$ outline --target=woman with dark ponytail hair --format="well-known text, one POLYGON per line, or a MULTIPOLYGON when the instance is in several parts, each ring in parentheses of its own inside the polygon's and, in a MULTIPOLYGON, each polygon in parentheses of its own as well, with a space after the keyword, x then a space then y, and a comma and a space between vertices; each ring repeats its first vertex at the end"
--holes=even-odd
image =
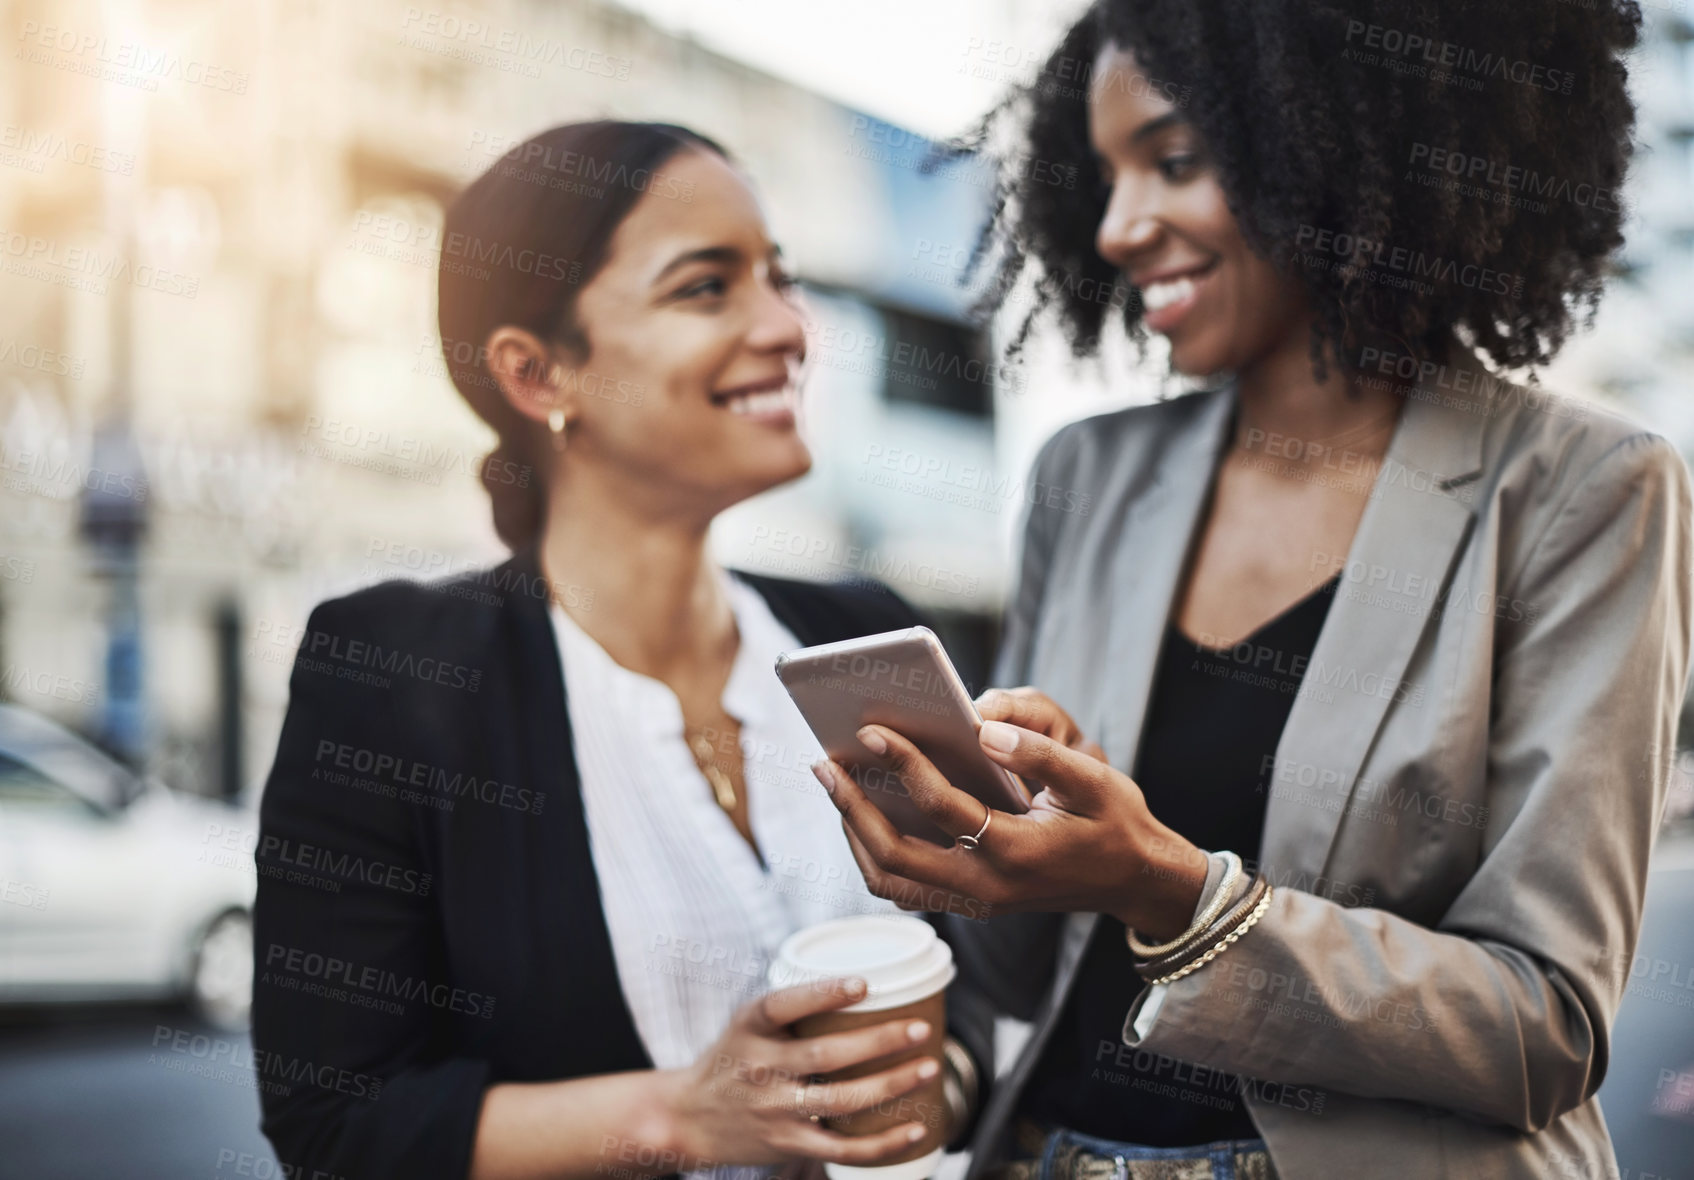
MULTIPOLYGON (((510 561, 442 584, 389 582, 318 606, 308 624, 260 817, 254 1023, 265 1131, 288 1166, 361 1180, 395 1177, 645 1176, 747 1167, 746 1175, 906 1160, 928 1124, 950 1145, 965 1142, 988 1084, 993 1014, 962 979, 950 989, 947 1030, 896 1021, 800 1041, 792 1022, 857 1000, 849 980, 766 992, 766 964, 788 933, 821 920, 900 908, 864 890, 836 813, 808 768, 822 753, 772 671, 780 651, 913 625, 918 617, 893 594, 725 572, 707 554, 709 524, 722 509, 805 473, 811 458, 797 430, 804 321, 748 180, 714 142, 678 126, 603 121, 556 127, 516 147, 461 195, 445 217, 438 303, 443 347, 455 385, 500 439, 482 470, 510 561), (876 1105, 911 1118, 876 1134, 848 1138, 820 1121, 876 1105), (920 1039, 930 1051, 838 1086, 808 1080, 908 1049, 920 1039), (946 1110, 903 1097, 945 1069, 946 1110)), ((929 917, 951 939, 953 918, 929 917)))
MULTIPOLYGON (((513 150, 462 193, 446 212, 439 280, 438 318, 448 370, 461 394, 498 435, 499 445, 482 467, 482 479, 492 499, 496 532, 515 551, 538 538, 547 508, 545 481, 513 478, 513 472, 541 472, 551 466, 537 422, 512 406, 489 366, 491 337, 500 326, 512 326, 563 348, 587 352, 587 341, 575 313, 580 286, 604 263, 613 231, 648 190, 691 204, 692 196, 677 179, 657 172, 683 146, 728 158, 719 144, 675 125, 592 122, 554 127, 513 150)), ((640 391, 624 390, 623 404, 640 404, 640 391)))

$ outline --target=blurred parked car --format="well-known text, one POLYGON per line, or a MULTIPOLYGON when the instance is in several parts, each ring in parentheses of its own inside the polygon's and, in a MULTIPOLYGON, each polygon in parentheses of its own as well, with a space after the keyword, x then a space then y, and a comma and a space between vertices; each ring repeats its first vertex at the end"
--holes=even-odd
POLYGON ((0 1003, 30 1003, 180 999, 223 1030, 245 1027, 252 984, 251 909, 254 891, 251 833, 258 827, 251 811, 171 790, 153 778, 137 776, 64 728, 26 709, 0 705, 0 1003))

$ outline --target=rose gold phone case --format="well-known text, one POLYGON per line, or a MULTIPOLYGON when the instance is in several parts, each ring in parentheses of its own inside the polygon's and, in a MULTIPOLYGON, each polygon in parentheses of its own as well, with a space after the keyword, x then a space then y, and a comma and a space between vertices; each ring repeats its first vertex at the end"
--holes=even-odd
POLYGON ((776 661, 777 674, 828 755, 855 775, 855 779, 900 832, 949 847, 954 841, 915 806, 885 757, 875 755, 857 740, 857 730, 865 724, 880 724, 905 736, 925 754, 950 783, 997 809, 1020 814, 1028 809, 1030 795, 1020 780, 983 755, 977 739, 981 718, 937 637, 926 627, 920 626, 787 652, 776 661))

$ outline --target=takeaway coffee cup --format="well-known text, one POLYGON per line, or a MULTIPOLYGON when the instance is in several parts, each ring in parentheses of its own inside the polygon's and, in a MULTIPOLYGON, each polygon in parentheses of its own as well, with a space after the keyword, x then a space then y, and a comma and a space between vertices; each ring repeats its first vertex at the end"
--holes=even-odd
MULTIPOLYGON (((922 1054, 941 1060, 945 1030, 945 989, 956 973, 950 948, 928 922, 903 914, 855 915, 814 925, 790 935, 780 946, 767 975, 773 989, 818 980, 857 976, 867 981, 867 994, 853 1005, 803 1018, 792 1026, 799 1037, 814 1036, 900 1020, 922 1019, 930 1022, 930 1037, 912 1047, 825 1076, 826 1081, 842 1081, 878 1072, 922 1054)), ((827 1127, 845 1135, 869 1135, 901 1123, 918 1122, 927 1128, 925 1136, 904 1152, 874 1167, 824 1162, 829 1180, 925 1180, 935 1174, 943 1158, 946 1117, 942 1073, 916 1089, 845 1117, 824 1120, 827 1127)))

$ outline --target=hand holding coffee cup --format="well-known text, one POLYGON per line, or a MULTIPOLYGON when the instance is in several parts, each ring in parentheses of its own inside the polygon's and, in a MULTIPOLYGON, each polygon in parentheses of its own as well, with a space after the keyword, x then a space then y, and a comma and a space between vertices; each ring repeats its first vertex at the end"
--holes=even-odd
POLYGON ((868 914, 813 925, 786 938, 772 962, 768 976, 774 985, 806 980, 826 984, 846 974, 867 981, 865 996, 850 1004, 812 1012, 794 1022, 794 1033, 819 1046, 839 1037, 908 1025, 915 1033, 899 1044, 890 1036, 885 1054, 835 1066, 817 1066, 815 1071, 837 1086, 854 1086, 917 1062, 932 1062, 938 1067, 916 1088, 823 1116, 828 1127, 860 1142, 884 1142, 893 1131, 915 1125, 922 1130, 896 1153, 880 1153, 875 1161, 841 1155, 823 1157, 829 1180, 926 1180, 941 1164, 948 1132, 946 1104, 940 1066, 945 1029, 945 991, 955 974, 950 948, 926 921, 901 914, 868 914))
POLYGON ((865 980, 833 976, 781 988, 742 1005, 716 1043, 691 1066, 677 1071, 669 1109, 681 1167, 690 1169, 715 1163, 766 1164, 806 1158, 865 1167, 910 1155, 915 1140, 928 1138, 928 1128, 909 1119, 888 1120, 870 1135, 831 1128, 836 1121, 871 1109, 891 1107, 904 1096, 940 1080, 939 1056, 922 1056, 920 1049, 933 1041, 938 1054, 941 1020, 914 1035, 915 1020, 902 1011, 870 1022, 861 1020, 822 1035, 803 1035, 794 1027, 810 1019, 832 1016, 866 997, 865 980), (851 1080, 816 1082, 814 1076, 850 1074, 851 1080))

